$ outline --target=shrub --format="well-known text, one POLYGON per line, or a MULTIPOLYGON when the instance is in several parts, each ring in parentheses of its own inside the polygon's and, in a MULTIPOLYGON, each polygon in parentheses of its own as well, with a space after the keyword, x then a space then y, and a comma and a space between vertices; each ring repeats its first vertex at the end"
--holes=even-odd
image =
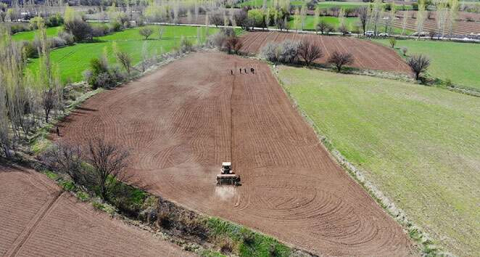
POLYGON ((226 39, 227 39, 227 36, 222 32, 223 31, 219 32, 210 36, 209 37, 207 43, 210 47, 214 47, 218 49, 218 50, 222 50, 222 48, 226 39))
POLYGON ((404 56, 406 56, 407 52, 408 52, 408 48, 406 47, 402 47, 401 50, 404 56))
POLYGON ((91 40, 92 38, 92 27, 86 22, 80 19, 74 19, 70 21, 69 21, 64 24, 65 31, 73 35, 75 39, 76 42, 81 42, 87 40, 91 40))
POLYGON ((112 21, 111 26, 112 31, 117 32, 121 31, 122 29, 122 24, 121 24, 118 22, 113 22, 112 21))
POLYGON ((58 33, 58 37, 64 40, 67 45, 73 45, 75 43, 74 36, 72 34, 65 32, 64 33, 63 31, 58 33))
POLYGON ((11 34, 15 34, 20 32, 29 31, 30 29, 30 28, 24 25, 16 24, 15 24, 11 26, 10 27, 11 34))
POLYGON ((193 44, 190 40, 185 37, 182 36, 180 43, 180 51, 183 53, 185 53, 193 51, 193 44))
POLYGON ((38 56, 38 49, 35 47, 33 42, 27 41, 23 41, 22 44, 22 50, 26 57, 29 58, 37 58, 38 56))
POLYGON ((52 15, 47 18, 45 22, 45 25, 48 27, 53 27, 60 26, 64 24, 64 20, 62 16, 58 13, 53 15, 52 15))
POLYGON ((279 49, 277 52, 278 61, 284 63, 293 63, 297 62, 298 57, 299 43, 295 41, 287 40, 284 41, 279 44, 279 49))
POLYGON ((56 48, 63 47, 67 45, 67 43, 63 38, 57 37, 52 37, 54 38, 49 38, 48 40, 50 48, 56 48))
POLYGON ((110 75, 109 68, 108 64, 104 58, 93 58, 90 62, 90 72, 85 72, 84 74, 85 78, 94 90, 100 87, 110 88, 115 86, 116 82, 112 76, 110 75))
POLYGON ((209 22, 217 27, 220 25, 224 25, 224 16, 222 12, 221 12, 218 11, 211 14, 210 14, 209 18, 209 22))
POLYGON ((32 30, 37 30, 38 28, 38 24, 40 23, 44 23, 44 21, 42 17, 36 16, 38 17, 35 17, 31 19, 30 18, 29 24, 30 22, 30 26, 32 30))
POLYGON ((267 60, 273 62, 277 62, 278 60, 278 52, 277 52, 279 44, 272 42, 268 42, 266 45, 261 48, 260 52, 262 57, 267 60))
POLYGON ((390 36, 389 41, 391 48, 394 48, 396 44, 396 38, 395 37, 391 37, 390 36))
POLYGON ((110 33, 110 29, 107 25, 103 24, 95 26, 92 27, 92 37, 101 37, 109 34, 110 33))

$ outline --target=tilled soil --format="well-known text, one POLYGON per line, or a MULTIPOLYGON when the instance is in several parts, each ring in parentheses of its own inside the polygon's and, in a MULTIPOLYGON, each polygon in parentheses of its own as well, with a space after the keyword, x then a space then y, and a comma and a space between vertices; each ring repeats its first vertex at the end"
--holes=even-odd
POLYGON ((321 144, 312 129, 297 112, 265 63, 220 53, 196 53, 174 62, 151 74, 117 89, 102 93, 88 100, 61 125, 61 140, 82 145, 96 137, 101 137, 129 149, 132 153, 128 172, 132 179, 128 182, 187 207, 208 214, 222 217, 274 236, 285 242, 322 255, 391 256, 403 256, 412 254, 413 248, 402 228, 378 206, 374 200, 335 163, 321 144), (242 177, 242 187, 216 186, 216 177, 223 161, 232 161, 234 171, 242 177), (247 68, 247 74, 239 72, 239 68, 247 68), (255 68, 255 74, 251 73, 250 68, 255 68))
POLYGON ((55 183, 43 175, 31 170, 15 167, 0 165, 0 256, 129 256, 188 256, 192 254, 182 251, 179 247, 157 238, 145 231, 126 225, 121 221, 110 218, 107 214, 101 211, 95 211, 90 204, 82 203, 68 193, 63 193, 55 183))
POLYGON ((316 63, 325 64, 333 53, 336 51, 343 53, 351 53, 355 61, 350 66, 363 69, 378 70, 402 73, 410 73, 410 69, 408 66, 396 52, 391 49, 385 47, 368 41, 350 37, 330 36, 326 36, 311 34, 304 34, 280 32, 249 32, 241 37, 243 45, 241 49, 242 52, 253 54, 259 54, 263 46, 270 42, 275 42, 279 43, 286 40, 297 41, 308 40, 313 42, 321 48, 323 53, 323 57, 315 61, 316 63))

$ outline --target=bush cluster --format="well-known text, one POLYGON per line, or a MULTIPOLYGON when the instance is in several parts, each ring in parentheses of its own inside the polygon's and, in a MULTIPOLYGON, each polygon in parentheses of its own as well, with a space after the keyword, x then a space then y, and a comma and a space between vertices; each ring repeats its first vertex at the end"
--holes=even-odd
POLYGON ((219 49, 218 50, 226 52, 230 54, 239 54, 239 52, 242 46, 242 42, 241 41, 236 35, 234 30, 230 29, 222 29, 221 31, 215 34, 210 36, 207 41, 207 46, 215 48, 219 49))
POLYGON ((261 56, 265 59, 272 62, 277 62, 289 64, 297 63, 298 61, 299 47, 300 45, 297 41, 286 40, 280 43, 270 42, 265 45, 261 50, 261 56))
POLYGON ((93 89, 102 88, 111 88, 115 87, 120 83, 124 81, 126 77, 117 67, 110 67, 105 56, 100 58, 95 58, 90 61, 90 70, 87 70, 84 74, 85 80, 91 85, 93 89))

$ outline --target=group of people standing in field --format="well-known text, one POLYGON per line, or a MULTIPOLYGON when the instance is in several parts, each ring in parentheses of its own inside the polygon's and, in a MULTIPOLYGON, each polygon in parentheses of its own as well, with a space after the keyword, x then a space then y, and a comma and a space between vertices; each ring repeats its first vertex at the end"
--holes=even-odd
MULTIPOLYGON (((242 75, 242 69, 244 73, 245 74, 249 73, 247 72, 247 68, 239 68, 240 75, 241 73, 242 75)), ((253 74, 255 74, 255 70, 252 66, 252 68, 250 68, 250 72, 253 74)), ((231 70, 231 75, 234 75, 234 70, 231 70)))

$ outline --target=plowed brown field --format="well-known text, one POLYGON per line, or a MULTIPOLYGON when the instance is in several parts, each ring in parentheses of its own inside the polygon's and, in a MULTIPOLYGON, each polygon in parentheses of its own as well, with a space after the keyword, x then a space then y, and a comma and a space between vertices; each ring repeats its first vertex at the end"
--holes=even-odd
POLYGON ((16 167, 9 167, 0 165, 0 256, 156 256, 186 256, 191 255, 174 245, 156 238, 147 232, 128 226, 121 221, 110 218, 106 213, 95 211, 89 204, 81 203, 68 193, 62 193, 56 184, 43 175, 33 171, 16 167))
MULTIPOLYGON (((480 14, 470 13, 460 13, 459 15, 461 20, 457 20, 453 28, 453 35, 468 35, 472 33, 476 34, 480 34, 480 18, 480 14), (465 18, 470 17, 478 22, 467 22, 465 18)), ((432 19, 425 19, 424 23, 424 27, 423 31, 428 33, 432 31, 438 32, 438 24, 435 18, 435 12, 432 12, 432 19)), ((410 12, 407 21, 406 28, 413 31, 417 30, 416 22, 417 22, 416 18, 411 17, 416 17, 416 13, 410 12)), ((405 12, 397 12, 397 19, 394 20, 394 26, 399 28, 403 28, 403 15, 405 15, 405 12)), ((444 33, 445 37, 449 35, 448 26, 446 26, 444 33)))
POLYGON ((90 99, 61 126, 62 140, 83 144, 95 137, 101 137, 131 149, 132 155, 129 171, 134 179, 128 182, 141 186, 148 186, 149 191, 210 215, 219 216, 275 236, 283 241, 296 245, 319 254, 334 255, 403 256, 411 254, 411 244, 399 225, 382 210, 359 185, 350 178, 329 156, 318 140, 313 130, 296 111, 270 71, 267 65, 257 61, 218 53, 197 53, 170 64, 158 71, 120 88, 105 92, 90 99), (243 185, 239 187, 217 187, 215 175, 219 173, 221 162, 231 160, 235 171, 241 175, 243 185), (237 72, 241 68, 255 67, 255 74, 237 72), (235 76, 229 73, 235 69, 235 76))
POLYGON ((281 42, 285 40, 300 41, 305 39, 311 41, 320 46, 323 52, 324 56, 315 62, 320 63, 326 63, 328 59, 334 51, 344 52, 348 52, 352 54, 354 58, 354 63, 350 66, 358 68, 377 70, 389 71, 405 73, 410 73, 410 69, 397 53, 390 49, 367 41, 349 37, 326 36, 307 34, 272 32, 250 32, 242 36, 243 47, 241 49, 242 52, 254 54, 258 54, 261 48, 269 42, 281 42))

